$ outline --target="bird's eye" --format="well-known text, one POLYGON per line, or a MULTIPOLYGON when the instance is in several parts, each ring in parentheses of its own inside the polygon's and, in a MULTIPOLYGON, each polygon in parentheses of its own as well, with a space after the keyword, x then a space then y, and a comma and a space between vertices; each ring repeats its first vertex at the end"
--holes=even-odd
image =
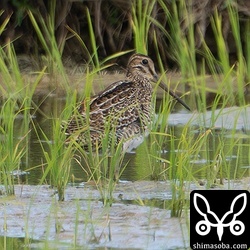
POLYGON ((148 60, 147 59, 143 59, 142 62, 143 65, 147 65, 148 64, 148 60))

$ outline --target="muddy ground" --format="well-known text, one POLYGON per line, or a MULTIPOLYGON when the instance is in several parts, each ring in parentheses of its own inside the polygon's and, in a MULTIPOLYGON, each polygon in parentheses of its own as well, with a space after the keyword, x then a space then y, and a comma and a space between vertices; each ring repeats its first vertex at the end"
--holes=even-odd
MULTIPOLYGON (((15 196, 11 197, 0 196, 0 235, 11 237, 28 237, 33 240, 38 240, 30 244, 31 249, 38 249, 45 246, 60 249, 71 249, 74 245, 82 249, 132 249, 184 249, 189 247, 189 211, 185 208, 180 218, 171 217, 169 207, 164 208, 154 207, 149 201, 153 199, 168 203, 172 199, 171 182, 135 181, 137 182, 120 182, 117 186, 113 195, 115 199, 112 206, 105 208, 102 203, 100 194, 94 185, 87 183, 82 183, 76 187, 68 186, 66 190, 66 200, 62 202, 57 202, 57 196, 54 190, 45 185, 41 186, 19 185, 15 186, 15 196)), ((246 178, 238 181, 225 181, 223 185, 218 185, 210 189, 243 189, 250 190, 250 179, 246 178)), ((185 185, 185 192, 188 200, 191 191, 197 189, 204 189, 205 185, 197 183, 191 183, 187 182, 185 185)))

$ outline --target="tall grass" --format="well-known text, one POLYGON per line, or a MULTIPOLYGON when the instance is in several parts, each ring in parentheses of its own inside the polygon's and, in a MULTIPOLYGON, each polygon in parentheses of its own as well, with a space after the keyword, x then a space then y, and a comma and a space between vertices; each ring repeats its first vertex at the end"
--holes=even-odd
MULTIPOLYGON (((0 163, 1 169, 1 176, 0 180, 3 184, 5 188, 6 195, 14 195, 14 185, 13 174, 12 176, 14 170, 19 170, 20 166, 21 160, 25 153, 25 146, 22 145, 22 140, 18 141, 18 138, 15 138, 14 122, 18 114, 19 113, 15 114, 15 106, 16 102, 8 98, 2 106, 0 116, 1 114, 1 124, 0 129, 2 137, 1 139, 0 150, 1 159, 0 163)), ((27 135, 24 135, 24 139, 25 137, 27 135)))
MULTIPOLYGON (((2 81, 0 86, 2 95, 1 116, 1 153, 1 181, 5 185, 6 194, 14 194, 13 170, 20 170, 20 166, 21 162, 28 164, 29 138, 29 132, 33 123, 31 114, 38 109, 32 99, 37 86, 44 74, 46 69, 51 73, 57 74, 63 76, 62 87, 69 92, 67 78, 62 63, 61 56, 61 52, 56 43, 54 35, 53 11, 55 7, 51 2, 51 16, 46 24, 42 18, 39 18, 40 26, 31 11, 27 11, 45 51, 49 64, 40 72, 38 72, 34 82, 25 82, 21 72, 19 69, 17 57, 12 43, 8 43, 4 48, 0 48, 0 60, 2 81), (14 125, 20 116, 22 125, 21 134, 17 134, 14 125)), ((49 170, 53 169, 51 176, 53 180, 52 183, 58 187, 59 197, 60 201, 64 199, 64 188, 68 181, 68 167, 63 167, 68 163, 71 156, 69 151, 64 151, 64 145, 60 125, 62 120, 54 119, 53 128, 55 138, 52 144, 50 144, 50 152, 44 151, 48 167, 42 180, 44 180, 49 170), (55 160, 60 157, 61 165, 55 160)), ((45 136, 45 132, 41 132, 48 141, 51 141, 45 136)), ((7 20, 1 27, 1 31, 6 24, 7 20)))
POLYGON ((80 156, 80 158, 84 160, 78 161, 78 162, 81 167, 84 168, 87 173, 89 182, 91 179, 95 184, 100 193, 101 199, 105 207, 108 207, 112 205, 114 200, 113 193, 118 182, 121 174, 123 170, 122 165, 124 154, 122 150, 122 142, 116 145, 114 140, 110 141, 110 130, 107 130, 102 140, 101 145, 101 149, 97 146, 93 151, 87 152, 80 145, 76 144, 75 146, 77 149, 76 155, 80 156))
MULTIPOLYGON (((245 105, 244 92, 245 76, 249 78, 247 68, 249 68, 249 45, 246 45, 248 52, 244 58, 240 35, 239 17, 229 4, 228 11, 233 35, 236 42, 238 61, 237 65, 230 66, 225 39, 222 30, 222 15, 217 11, 213 17, 211 23, 219 53, 217 60, 213 55, 204 41, 202 41, 202 49, 197 50, 195 44, 195 27, 191 24, 186 34, 184 34, 180 24, 180 18, 184 15, 190 18, 189 11, 185 1, 173 1, 171 13, 165 1, 157 1, 167 17, 169 30, 168 30, 154 17, 156 1, 133 1, 132 12, 132 24, 136 51, 148 54, 149 42, 154 43, 157 61, 163 79, 170 87, 170 80, 166 77, 163 60, 157 40, 157 36, 153 28, 156 27, 161 31, 161 35, 169 41, 169 48, 172 52, 173 58, 178 64, 182 75, 180 80, 174 88, 178 88, 187 93, 183 98, 190 101, 193 110, 197 110, 205 113, 207 108, 206 95, 210 90, 206 84, 206 67, 209 69, 218 85, 213 103, 208 107, 212 110, 211 127, 206 131, 202 126, 198 129, 202 132, 196 137, 189 133, 189 123, 184 126, 182 132, 178 136, 170 131, 167 120, 174 103, 168 95, 164 95, 158 117, 154 122, 152 132, 149 138, 150 145, 144 145, 151 171, 151 179, 170 179, 173 187, 173 215, 179 215, 185 201, 184 190, 185 180, 195 180, 192 170, 194 166, 191 161, 190 156, 197 157, 201 152, 211 162, 206 166, 206 170, 216 163, 218 154, 225 160, 226 155, 232 154, 233 148, 239 145, 233 139, 227 147, 221 143, 218 148, 215 144, 207 145, 208 138, 217 136, 212 132, 215 123, 219 117, 215 113, 215 109, 238 104, 245 105), (200 70, 197 66, 196 57, 197 53, 204 57, 200 70), (232 83, 236 76, 238 85, 236 98, 232 83), (164 158, 163 152, 167 144, 169 153, 169 159, 164 158), (154 40, 149 40, 149 32, 154 33, 154 40), (215 155, 210 155, 210 149, 216 151, 215 155), (229 146, 230 150, 222 151, 229 146), (185 87, 188 82, 189 88, 185 87)), ((34 83, 30 85, 23 82, 21 73, 18 67, 15 51, 11 43, 0 49, 0 65, 4 85, 0 87, 5 98, 1 111, 1 130, 6 144, 2 146, 0 163, 4 170, 2 179, 9 194, 13 192, 13 181, 8 173, 19 168, 21 159, 27 154, 31 107, 34 106, 32 99, 36 86, 46 72, 55 77, 59 75, 63 78, 60 83, 66 94, 66 101, 65 108, 60 114, 55 111, 52 123, 52 129, 53 139, 49 138, 46 132, 32 123, 41 142, 41 146, 45 159, 43 164, 46 168, 41 183, 48 179, 51 185, 56 186, 59 194, 59 200, 63 200, 66 186, 69 180, 71 161, 75 154, 80 154, 88 168, 90 179, 94 179, 99 189, 105 205, 112 205, 112 193, 116 184, 114 177, 123 157, 121 146, 116 147, 113 142, 108 143, 108 136, 103 138, 103 153, 99 154, 91 152, 87 153, 74 141, 66 148, 64 144, 65 137, 60 125, 63 120, 67 120, 78 104, 77 95, 72 89, 62 63, 62 54, 65 41, 58 46, 54 32, 55 28, 55 7, 56 1, 51 1, 49 6, 50 12, 46 20, 30 10, 27 12, 45 54, 46 67, 38 75, 34 83), (24 118, 24 129, 22 140, 18 141, 14 133, 14 121, 20 113, 24 118), (11 158, 7 155, 9 151, 13 152, 11 158), (9 191, 8 185, 12 186, 9 191)), ((88 54, 89 60, 86 68, 84 92, 82 97, 89 100, 93 92, 93 77, 101 70, 111 66, 108 61, 125 54, 129 51, 121 51, 101 61, 98 52, 98 46, 95 40, 95 34, 89 10, 85 9, 88 22, 88 30, 91 46, 91 51, 87 50, 85 43, 75 31, 69 27, 67 28, 77 40, 84 51, 88 54)), ((8 19, 0 26, 0 34, 4 29, 8 19)), ((78 167, 84 167, 80 161, 78 167)), ((156 99, 156 88, 155 90, 154 103, 156 99)))
MULTIPOLYGON (((48 137, 47 132, 42 130, 34 124, 33 125, 40 143, 45 160, 42 164, 45 169, 43 176, 40 181, 42 183, 49 180, 49 183, 57 189, 59 200, 64 200, 65 188, 69 180, 72 161, 77 160, 79 167, 83 167, 77 157, 78 153, 85 160, 86 166, 89 166, 90 178, 95 180, 102 196, 104 205, 112 204, 112 195, 115 185, 115 172, 120 158, 121 150, 121 146, 117 147, 112 142, 111 150, 106 149, 111 146, 107 144, 109 137, 108 132, 103 142, 103 155, 91 152, 87 153, 73 139, 68 146, 65 146, 65 128, 61 129, 60 125, 69 119, 72 114, 80 116, 77 112, 77 104, 78 106, 77 94, 70 86, 62 64, 61 56, 62 52, 58 47, 56 43, 53 31, 55 6, 51 4, 51 14, 46 23, 40 16, 36 19, 31 11, 28 12, 29 16, 38 36, 50 63, 47 66, 52 68, 47 70, 54 78, 58 74, 62 75, 61 87, 66 90, 66 98, 65 107, 59 114, 56 107, 53 115, 52 128, 52 138, 48 137), (108 157, 111 152, 112 157, 108 157)), ((86 67, 85 78, 86 81, 82 98, 87 101, 93 93, 93 77, 99 72, 111 66, 108 62, 113 59, 129 52, 120 52, 108 57, 103 61, 99 61, 98 49, 94 39, 94 32, 88 10, 85 11, 88 17, 89 27, 89 31, 92 47, 92 53, 88 51, 90 58, 86 67)), ((68 27, 71 33, 77 37, 80 46, 86 49, 85 44, 75 32, 68 27)))
POLYGON ((148 50, 148 41, 149 35, 148 37, 149 32, 151 29, 152 24, 150 21, 150 17, 152 14, 153 10, 155 7, 156 1, 154 0, 145 2, 142 0, 138 0, 140 1, 134 1, 132 7, 132 25, 134 37, 134 41, 136 50, 138 53, 147 54, 148 50))
MULTIPOLYGON (((133 30, 135 37, 135 50, 142 53, 148 54, 149 33, 154 25, 158 27, 162 33, 170 42, 169 48, 173 51, 174 59, 179 65, 182 76, 174 88, 181 89, 186 95, 182 97, 191 104, 193 112, 200 112, 204 114, 196 128, 191 126, 192 119, 185 125, 173 127, 168 125, 168 118, 175 103, 168 94, 164 94, 158 113, 152 125, 152 131, 146 141, 138 148, 136 158, 139 171, 143 171, 147 168, 151 180, 171 182, 171 200, 166 208, 171 210, 171 216, 179 216, 188 211, 189 204, 187 195, 190 189, 191 182, 199 185, 200 179, 205 180, 205 189, 213 186, 217 178, 230 180, 240 178, 249 170, 250 155, 249 151, 250 143, 248 131, 237 131, 235 126, 230 133, 224 129, 218 130, 215 125, 225 107, 240 104, 243 112, 246 105, 244 94, 245 81, 249 81, 250 46, 246 43, 247 52, 244 56, 240 35, 239 17, 229 5, 228 9, 233 35, 236 41, 238 62, 234 65, 230 65, 227 53, 227 46, 222 33, 222 18, 219 12, 215 13, 212 20, 212 26, 216 39, 216 43, 220 52, 217 60, 203 40, 200 51, 195 48, 194 27, 190 26, 188 33, 184 35, 180 26, 180 11, 188 15, 188 11, 185 1, 173 1, 173 12, 170 13, 164 1, 158 0, 168 19, 170 29, 167 30, 152 16, 156 1, 134 1, 133 10, 133 30), (212 91, 207 85, 206 68, 212 72, 212 76, 218 83, 218 88, 215 92, 215 97, 209 108, 207 102, 207 93, 212 91), (204 127, 208 107, 211 111, 211 122, 209 127, 204 127), (196 57, 197 52, 204 57, 201 68, 197 68, 196 57), (242 153, 246 155, 243 161, 237 157, 234 161, 230 159, 242 153), (237 83, 236 92, 232 87, 232 82, 235 78, 237 83), (215 111, 222 107, 220 112, 215 111), (243 164, 246 168, 240 169, 243 164)), ((14 187, 13 170, 20 170, 23 162, 28 166, 30 139, 29 135, 31 129, 35 130, 44 158, 41 164, 45 170, 39 184, 48 183, 57 189, 58 197, 60 201, 67 199, 66 188, 70 180, 71 168, 74 161, 88 176, 88 180, 93 180, 99 192, 104 206, 110 207, 114 201, 114 190, 127 162, 123 162, 124 156, 121 143, 117 146, 113 137, 109 137, 114 131, 110 131, 111 123, 107 122, 106 132, 102 140, 102 149, 100 153, 98 147, 87 152, 74 139, 65 147, 65 128, 61 129, 61 124, 69 119, 72 114, 77 114, 78 94, 71 86, 63 66, 62 59, 63 44, 58 46, 54 35, 55 1, 50 1, 51 14, 46 22, 29 10, 28 15, 43 47, 47 64, 37 75, 33 82, 24 82, 18 63, 13 44, 9 43, 0 48, 1 91, 0 132, 0 183, 4 186, 6 194, 14 195, 14 187), (65 105, 63 110, 55 105, 52 116, 45 114, 47 120, 51 120, 51 131, 44 131, 32 118, 31 114, 35 113, 38 108, 33 101, 35 90, 41 79, 47 72, 53 77, 61 76, 62 80, 59 86, 65 90, 65 105), (21 132, 16 134, 15 124, 21 120, 21 132)), ((86 81, 81 99, 88 101, 93 93, 93 78, 100 70, 105 69, 112 65, 109 61, 117 57, 122 56, 131 51, 122 51, 100 61, 89 10, 86 14, 88 18, 89 36, 91 40, 92 50, 87 52, 89 59, 84 77, 86 81)), ((170 88, 170 80, 163 66, 163 60, 155 35, 153 41, 160 72, 162 78, 170 88)), ((78 202, 75 223, 75 235, 80 234, 80 217, 82 208, 78 202)), ((93 210, 90 204, 84 220, 90 223, 94 233, 94 224, 89 216, 93 210)), ((82 49, 86 51, 87 47, 75 31, 69 29, 72 35, 76 37, 82 49)), ((0 27, 0 35, 8 21, 8 18, 0 27)), ((154 92, 153 103, 157 100, 156 87, 154 92)), ((60 222, 56 221, 56 231, 60 230, 60 222)), ((1 245, 5 248, 8 240, 4 237, 4 241, 1 245)), ((45 237, 45 242, 49 238, 49 229, 45 237)), ((233 188, 229 180, 227 188, 233 188)), ((25 240, 29 243, 28 232, 25 240)), ((45 243, 45 248, 49 248, 49 243, 45 243)), ((78 244, 75 238, 74 247, 78 244)))
POLYGON ((39 136, 40 140, 41 149, 44 154, 45 161, 42 165, 45 169, 42 177, 40 181, 41 185, 42 184, 48 181, 51 186, 56 188, 58 196, 58 201, 64 201, 65 197, 65 189, 68 183, 70 178, 71 162, 73 158, 73 154, 74 152, 72 146, 65 147, 65 136, 61 127, 61 119, 55 119, 52 124, 52 130, 53 138, 48 138, 45 131, 41 130, 34 125, 34 129, 36 130, 36 134, 39 136))
POLYGON ((21 163, 28 163, 29 137, 30 125, 32 109, 32 98, 36 87, 40 79, 41 75, 39 74, 33 83, 25 83, 19 69, 14 48, 12 44, 8 43, 5 48, 0 48, 0 60, 2 81, 0 87, 2 95, 1 96, 1 108, 0 115, 1 123, 0 127, 1 135, 0 149, 1 161, 1 175, 0 182, 4 184, 6 194, 10 195, 14 195, 14 183, 13 174, 15 170, 20 170, 21 163), (21 120, 20 134, 17 134, 16 129, 16 124, 18 120, 21 120))
MULTIPOLYGON (((47 17, 43 18, 39 12, 35 10, 31 11, 28 8, 27 13, 35 31, 39 40, 41 44, 41 48, 45 51, 45 57, 47 60, 48 71, 51 73, 56 72, 56 73, 60 72, 63 73, 64 69, 61 58, 62 53, 64 49, 65 39, 62 39, 58 44, 55 34, 56 22, 55 24, 56 1, 49 1, 48 8, 49 9, 47 17)), ((67 79, 65 77, 64 81, 67 83, 67 79)))
MULTIPOLYGON (((244 58, 242 51, 242 44, 240 36, 239 16, 229 3, 228 10, 230 22, 234 38, 236 42, 238 60, 237 65, 231 66, 227 50, 227 46, 222 29, 222 15, 216 10, 211 22, 218 50, 218 60, 214 56, 203 39, 202 44, 201 50, 196 49, 194 30, 191 13, 184 0, 177 3, 174 0, 172 4, 171 13, 165 1, 158 1, 165 14, 168 18, 169 30, 164 29, 163 25, 151 16, 152 6, 146 5, 142 11, 143 14, 136 16, 134 7, 133 17, 138 30, 134 29, 138 33, 136 39, 139 43, 135 43, 137 52, 145 50, 149 38, 142 35, 148 32, 152 24, 158 27, 162 33, 170 42, 169 48, 173 54, 173 58, 178 64, 182 75, 179 84, 179 88, 190 93, 186 98, 191 104, 193 110, 197 110, 204 113, 204 120, 200 122, 205 125, 206 113, 207 108, 212 109, 210 128, 205 129, 201 126, 198 130, 202 131, 196 136, 192 135, 189 124, 186 124, 181 132, 178 136, 168 128, 167 119, 171 109, 170 100, 168 96, 164 96, 158 115, 149 138, 149 146, 144 146, 148 157, 148 163, 151 173, 151 179, 169 179, 172 184, 172 207, 170 208, 173 216, 180 216, 181 213, 187 202, 184 190, 189 189, 186 186, 186 181, 195 181, 195 175, 200 171, 207 180, 207 188, 211 187, 218 176, 223 180, 222 176, 229 179, 232 178, 231 171, 232 166, 225 160, 229 155, 233 155, 235 148, 242 147, 241 143, 234 136, 227 144, 222 142, 225 135, 223 128, 218 136, 214 129, 214 125, 219 118, 223 109, 216 115, 215 111, 219 108, 240 104, 245 106, 244 90, 247 74, 246 69, 248 66, 249 57, 244 58), (215 79, 218 83, 218 88, 215 92, 215 98, 210 107, 206 104, 207 99, 207 93, 211 91, 207 85, 206 71, 207 66, 215 79), (190 25, 186 33, 184 34, 180 24, 180 16, 186 16, 190 25), (200 157, 208 162, 205 166, 197 170, 195 166, 200 157), (197 53, 203 55, 203 60, 200 68, 197 67, 196 57, 197 53), (182 83, 189 83, 189 89, 186 90, 182 83), (169 159, 164 157, 166 149, 169 153, 169 159), (233 88, 235 77, 237 89, 233 88)), ((157 53, 158 63, 162 72, 165 75, 161 56, 157 53)), ((156 51, 158 51, 157 38, 154 39, 156 51)), ((168 85, 169 83, 163 75, 162 77, 168 85)))

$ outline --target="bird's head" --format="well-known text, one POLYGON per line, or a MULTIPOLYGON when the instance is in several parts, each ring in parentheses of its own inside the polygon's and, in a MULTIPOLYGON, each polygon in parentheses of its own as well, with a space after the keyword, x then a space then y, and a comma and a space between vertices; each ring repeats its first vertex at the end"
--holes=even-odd
MULTIPOLYGON (((154 82, 158 82, 159 78, 155 70, 154 64, 152 60, 152 59, 145 55, 141 54, 135 54, 130 57, 130 58, 128 62, 127 69, 127 73, 126 75, 128 79, 135 82, 142 83, 151 81, 154 82)), ((159 85, 159 86, 173 97, 187 109, 190 110, 190 108, 183 100, 167 87, 168 86, 161 81, 160 80, 159 85)))
POLYGON ((135 54, 131 56, 128 62, 127 69, 127 78, 133 81, 143 82, 146 81, 157 81, 158 78, 156 73, 153 61, 147 56, 140 54, 135 54))

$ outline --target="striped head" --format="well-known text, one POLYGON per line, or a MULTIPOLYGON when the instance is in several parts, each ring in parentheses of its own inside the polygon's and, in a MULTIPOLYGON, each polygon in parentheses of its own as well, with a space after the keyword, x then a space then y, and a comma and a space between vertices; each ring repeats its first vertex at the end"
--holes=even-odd
POLYGON ((152 81, 153 82, 159 82, 159 86, 169 94, 173 97, 187 109, 190 110, 190 107, 178 96, 172 91, 167 87, 168 86, 161 81, 160 82, 158 76, 156 73, 153 61, 147 56, 140 54, 135 54, 130 57, 127 68, 127 72, 126 76, 129 80, 133 82, 142 84, 145 83, 148 85, 148 82, 152 81))
POLYGON ((152 81, 156 82, 158 78, 156 73, 153 61, 147 56, 140 54, 135 54, 131 56, 128 62, 127 69, 127 73, 126 75, 129 80, 141 82, 147 82, 152 81))

